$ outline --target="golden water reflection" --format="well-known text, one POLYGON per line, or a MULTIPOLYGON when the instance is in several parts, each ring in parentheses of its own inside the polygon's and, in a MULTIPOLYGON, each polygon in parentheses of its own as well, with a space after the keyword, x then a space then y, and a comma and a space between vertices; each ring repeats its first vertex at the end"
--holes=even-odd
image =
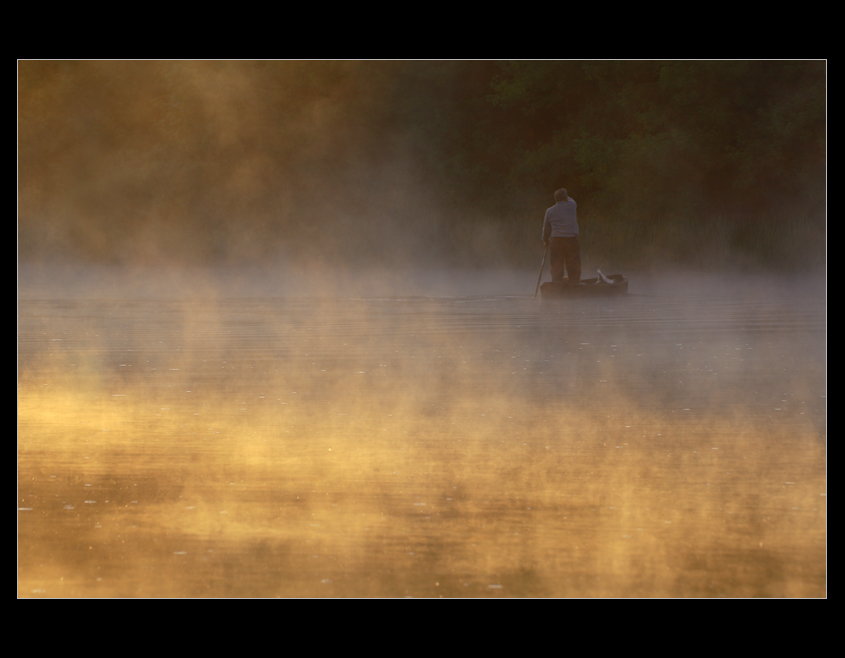
POLYGON ((530 298, 174 301, 28 300, 20 304, 18 594, 24 597, 430 597, 825 596, 826 511, 823 299, 787 307, 779 300, 750 307, 724 297, 691 302, 659 295, 576 307, 545 306, 530 298))

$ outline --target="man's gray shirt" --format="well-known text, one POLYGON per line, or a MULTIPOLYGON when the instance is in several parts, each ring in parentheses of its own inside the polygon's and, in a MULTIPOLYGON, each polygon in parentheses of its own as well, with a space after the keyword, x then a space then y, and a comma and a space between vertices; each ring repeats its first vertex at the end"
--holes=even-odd
POLYGON ((551 237, 573 237, 577 236, 579 231, 578 227, 576 210, 577 206, 576 202, 571 198, 567 198, 567 200, 558 202, 553 206, 547 209, 544 219, 542 238, 544 242, 551 237))

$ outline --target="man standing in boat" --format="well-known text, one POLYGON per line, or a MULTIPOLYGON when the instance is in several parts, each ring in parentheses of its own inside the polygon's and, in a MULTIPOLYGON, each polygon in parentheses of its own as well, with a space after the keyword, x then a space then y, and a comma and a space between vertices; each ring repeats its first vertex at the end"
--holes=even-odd
POLYGON ((544 220, 542 238, 544 245, 550 247, 551 255, 550 261, 552 282, 563 282, 565 270, 568 274, 568 280, 571 285, 580 283, 581 268, 580 247, 577 236, 579 231, 576 211, 577 205, 575 201, 568 196, 567 190, 562 188, 554 193, 556 204, 546 210, 544 220))

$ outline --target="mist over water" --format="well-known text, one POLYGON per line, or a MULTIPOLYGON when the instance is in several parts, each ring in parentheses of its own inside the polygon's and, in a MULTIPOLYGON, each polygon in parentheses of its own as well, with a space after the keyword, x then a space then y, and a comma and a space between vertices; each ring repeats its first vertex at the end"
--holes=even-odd
MULTIPOLYGON (((272 263, 186 267, 174 264, 157 267, 128 267, 108 265, 95 266, 70 262, 60 265, 43 265, 24 263, 19 266, 19 293, 25 297, 178 299, 243 298, 320 298, 389 296, 433 296, 522 295, 533 292, 538 272, 488 268, 393 267, 377 262, 368 267, 330 267, 322 263, 305 267, 272 263)), ((548 279, 548 266, 544 270, 548 279)))
POLYGON ((826 279, 826 190, 826 61, 439 62, 19 61, 18 76, 18 592, 21 597, 818 597, 826 595, 826 279), (561 186, 577 201, 584 275, 623 273, 631 282, 627 297, 549 301, 534 298, 543 214, 561 186))
POLYGON ((19 591, 22 597, 132 596, 643 597, 826 596, 826 315, 824 278, 631 273, 627 298, 544 301, 532 297, 537 272, 399 271, 392 278, 377 270, 275 271, 271 269, 136 271, 80 268, 21 270, 19 289, 19 591))

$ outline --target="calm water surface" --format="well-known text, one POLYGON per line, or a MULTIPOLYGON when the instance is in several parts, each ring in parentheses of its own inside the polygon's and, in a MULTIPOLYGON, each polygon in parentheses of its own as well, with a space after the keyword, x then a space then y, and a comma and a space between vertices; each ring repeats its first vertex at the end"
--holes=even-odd
POLYGON ((633 284, 627 299, 541 302, 528 296, 275 298, 213 297, 190 299, 22 296, 19 302, 18 465, 18 594, 22 597, 648 597, 826 596, 826 314, 824 280, 792 285, 757 279, 735 287, 686 279, 633 284))

